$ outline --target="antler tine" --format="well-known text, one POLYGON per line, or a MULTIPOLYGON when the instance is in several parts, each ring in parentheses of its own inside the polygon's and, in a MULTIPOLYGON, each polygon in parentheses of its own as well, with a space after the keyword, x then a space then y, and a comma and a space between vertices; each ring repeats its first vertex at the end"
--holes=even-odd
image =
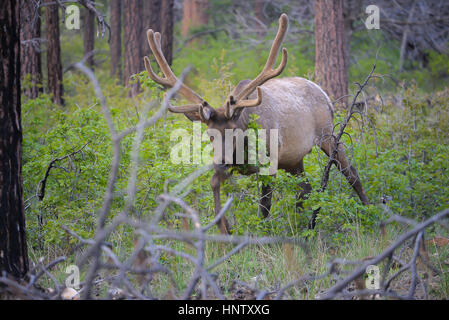
MULTIPOLYGON (((279 26, 278 31, 274 40, 266 63, 261 73, 253 80, 233 99, 229 98, 230 105, 233 105, 234 108, 253 107, 260 104, 259 100, 261 99, 260 89, 258 89, 258 98, 254 100, 243 100, 252 92, 261 85, 270 79, 275 77, 282 73, 286 65, 288 59, 287 48, 282 48, 282 58, 279 66, 275 69, 273 69, 281 45, 288 27, 288 18, 286 14, 282 14, 279 20, 279 26)), ((228 112, 230 116, 230 112, 228 112)))
POLYGON ((261 87, 259 86, 256 88, 257 92, 257 97, 256 99, 244 100, 238 101, 237 106, 235 106, 239 108, 248 107, 254 107, 258 106, 262 102, 262 98, 261 87))
MULTIPOLYGON (((194 112, 196 111, 197 113, 202 106, 201 104, 191 104, 179 106, 173 106, 169 101, 168 104, 167 108, 170 112, 175 113, 180 113, 194 112)), ((166 99, 167 95, 165 92, 164 99, 166 99)))
MULTIPOLYGON (((155 32, 150 28, 147 33, 148 42, 152 52, 165 77, 165 78, 159 77, 153 70, 151 66, 150 61, 148 57, 144 57, 145 66, 150 78, 154 81, 166 87, 173 87, 178 80, 166 60, 162 52, 161 45, 161 36, 159 32, 155 32)), ((182 83, 179 91, 186 99, 197 104, 198 109, 206 101, 191 89, 183 84, 182 83)))
POLYGON ((231 95, 225 106, 225 116, 229 119, 232 115, 231 104, 234 104, 234 109, 241 108, 255 107, 260 105, 262 101, 262 94, 261 87, 258 86, 256 89, 257 91, 257 97, 256 99, 244 100, 239 101, 235 106, 235 101, 233 96, 231 95))
POLYGON ((145 67, 148 73, 150 78, 157 83, 158 83, 166 87, 170 87, 171 82, 158 76, 153 70, 151 66, 149 58, 145 56, 144 59, 145 67))
POLYGON ((262 103, 262 91, 260 87, 258 87, 256 88, 257 92, 257 97, 256 99, 246 100, 239 101, 238 106, 240 108, 247 108, 256 107, 260 104, 262 103))
POLYGON ((199 110, 199 106, 198 104, 186 105, 180 106, 176 106, 176 107, 169 104, 168 106, 168 110, 174 113, 182 113, 198 111, 199 110))
MULTIPOLYGON (((288 18, 286 14, 282 14, 279 20, 279 26, 278 31, 274 40, 272 46, 270 50, 270 53, 263 71, 270 70, 272 70, 274 65, 276 61, 277 56, 279 52, 280 47, 282 43, 288 27, 288 18)), ((283 50, 287 51, 284 47, 283 50)), ((280 65, 281 67, 282 65, 282 61, 280 65)), ((284 52, 283 54, 283 59, 284 57, 284 52)), ((276 70, 280 69, 278 67, 276 70)))
MULTIPOLYGON (((159 49, 161 49, 162 48, 161 43, 161 36, 160 32, 155 32, 154 35, 156 40, 156 44, 157 44, 159 49)), ((165 56, 164 57, 165 59, 165 56)))

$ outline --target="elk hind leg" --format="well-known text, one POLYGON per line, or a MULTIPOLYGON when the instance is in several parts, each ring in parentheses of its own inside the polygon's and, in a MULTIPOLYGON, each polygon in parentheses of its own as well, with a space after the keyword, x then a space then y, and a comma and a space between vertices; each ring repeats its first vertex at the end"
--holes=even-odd
MULTIPOLYGON (((357 194, 362 203, 365 205, 369 204, 368 198, 365 193, 360 179, 357 171, 349 162, 347 158, 346 154, 342 145, 339 145, 335 162, 339 171, 344 175, 349 184, 350 184, 357 194)), ((324 152, 329 156, 332 154, 331 142, 325 142, 321 147, 324 152)))
MULTIPOLYGON (((312 192, 312 188, 310 184, 306 179, 305 181, 301 181, 298 185, 299 186, 301 191, 300 192, 297 197, 296 208, 297 212, 301 212, 303 209, 303 201, 307 199, 308 195, 312 192)), ((304 177, 304 164, 302 159, 294 169, 288 170, 286 171, 293 175, 304 177)), ((313 229, 315 226, 315 220, 320 208, 317 209, 313 211, 312 217, 308 224, 308 229, 313 229)))

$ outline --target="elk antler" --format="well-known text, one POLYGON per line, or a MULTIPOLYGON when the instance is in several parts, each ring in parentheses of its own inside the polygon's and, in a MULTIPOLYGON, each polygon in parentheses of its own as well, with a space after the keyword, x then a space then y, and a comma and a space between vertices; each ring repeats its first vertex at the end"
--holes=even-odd
POLYGON ((234 108, 253 107, 258 106, 261 102, 261 91, 259 87, 260 86, 267 81, 281 74, 285 67, 287 62, 287 48, 282 48, 282 58, 279 66, 275 69, 273 69, 275 63, 283 40, 288 27, 288 17, 284 12, 279 19, 279 26, 278 31, 274 40, 265 66, 261 73, 253 80, 235 97, 229 96, 226 106, 225 114, 228 117, 232 116, 231 107, 234 108), (257 98, 252 100, 243 100, 250 94, 257 88, 257 98))
MULTIPOLYGON (((144 57, 145 66, 150 78, 157 83, 162 85, 165 87, 173 87, 178 80, 166 60, 161 49, 161 36, 159 32, 155 32, 150 28, 147 33, 148 42, 152 52, 155 57, 157 62, 160 67, 162 72, 165 76, 165 78, 159 77, 153 70, 148 57, 144 57)), ((183 84, 181 84, 179 91, 185 98, 194 104, 176 107, 170 105, 168 108, 171 112, 178 113, 182 113, 198 111, 201 117, 203 113, 201 109, 209 104, 190 88, 183 84)))

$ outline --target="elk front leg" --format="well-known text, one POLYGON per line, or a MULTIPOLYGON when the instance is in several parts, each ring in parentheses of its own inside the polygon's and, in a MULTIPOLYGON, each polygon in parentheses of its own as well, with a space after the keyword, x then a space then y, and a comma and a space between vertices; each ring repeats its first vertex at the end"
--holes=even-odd
MULTIPOLYGON (((213 192, 214 198, 215 216, 216 214, 217 216, 221 209, 220 191, 220 187, 223 181, 226 180, 227 176, 224 172, 220 171, 216 171, 211 180, 211 185, 213 192)), ((221 219, 217 222, 217 226, 219 227, 221 233, 224 234, 230 234, 230 228, 227 220, 225 216, 223 215, 221 219)))

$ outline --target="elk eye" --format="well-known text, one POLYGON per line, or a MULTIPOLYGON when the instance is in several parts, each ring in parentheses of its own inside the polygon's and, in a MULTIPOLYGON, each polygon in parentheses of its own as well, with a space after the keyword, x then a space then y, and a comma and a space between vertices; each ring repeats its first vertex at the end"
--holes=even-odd
POLYGON ((214 136, 210 136, 210 141, 213 142, 214 140, 214 136))

